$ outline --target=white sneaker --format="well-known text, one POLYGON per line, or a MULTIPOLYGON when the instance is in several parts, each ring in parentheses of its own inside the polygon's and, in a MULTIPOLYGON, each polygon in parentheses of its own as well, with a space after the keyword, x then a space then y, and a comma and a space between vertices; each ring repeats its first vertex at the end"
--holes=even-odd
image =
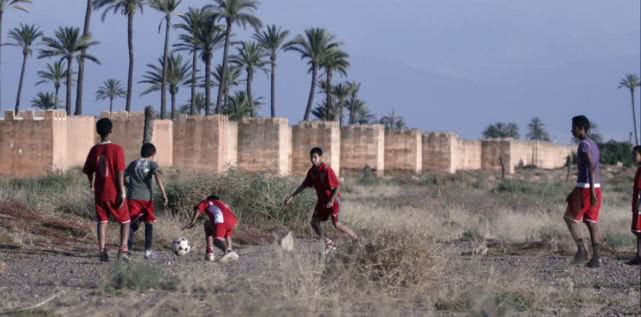
POLYGON ((211 253, 206 253, 205 259, 206 261, 210 261, 211 262, 215 260, 214 254, 213 252, 211 253))
POLYGON ((151 250, 145 250, 144 257, 146 259, 153 259, 152 252, 151 250))
POLYGON ((239 256, 236 252, 232 251, 229 251, 225 253, 225 254, 220 260, 220 262, 225 263, 229 262, 236 261, 238 260, 239 256))

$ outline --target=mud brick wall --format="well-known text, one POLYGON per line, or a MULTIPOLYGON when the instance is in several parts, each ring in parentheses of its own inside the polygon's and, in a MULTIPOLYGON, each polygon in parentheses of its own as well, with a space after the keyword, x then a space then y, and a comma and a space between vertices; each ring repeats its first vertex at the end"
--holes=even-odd
POLYGON ((458 138, 456 134, 451 132, 431 132, 422 134, 423 162, 423 170, 430 171, 450 173, 455 173, 456 171, 458 159, 458 138))
POLYGON ((292 168, 292 129, 288 124, 287 118, 243 118, 238 124, 238 165, 240 169, 250 172, 257 172, 272 173, 280 175, 286 175, 290 173, 292 168))
POLYGON ((385 163, 385 130, 383 125, 375 124, 373 125, 352 125, 341 128, 341 154, 340 158, 342 175, 361 175, 365 166, 376 169, 376 174, 380 176, 384 175, 385 163))
POLYGON ((220 115, 202 116, 198 115, 194 116, 181 115, 174 123, 173 128, 173 160, 176 167, 201 171, 221 172, 225 171, 227 167, 236 165, 236 149, 237 127, 235 123, 228 121, 227 117, 220 115))
POLYGON ((394 174, 417 173, 422 172, 423 164, 422 133, 417 129, 393 129, 385 128, 385 141, 384 139, 385 148, 384 152, 385 172, 388 175, 394 174))
POLYGON ((325 163, 332 167, 337 175, 340 173, 341 137, 341 133, 338 121, 313 121, 311 122, 301 122, 297 125, 292 127, 292 173, 295 175, 305 175, 311 166, 309 154, 310 150, 314 147, 320 147, 323 151, 323 159, 325 163))
POLYGON ((458 139, 458 152, 457 156, 458 158, 456 166, 456 170, 476 170, 481 169, 481 142, 477 140, 458 139))

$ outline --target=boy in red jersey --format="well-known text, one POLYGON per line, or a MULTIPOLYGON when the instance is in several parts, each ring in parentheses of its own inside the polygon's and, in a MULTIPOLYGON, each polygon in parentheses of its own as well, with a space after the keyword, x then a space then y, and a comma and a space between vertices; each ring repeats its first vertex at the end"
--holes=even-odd
POLYGON ((350 228, 339 222, 338 216, 340 209, 340 195, 339 191, 340 183, 333 170, 322 161, 322 149, 318 147, 314 147, 310 152, 310 159, 312 164, 303 183, 289 196, 285 199, 285 205, 288 205, 292 199, 306 188, 310 187, 314 187, 317 195, 317 201, 312 218, 311 225, 314 230, 321 238, 325 239, 327 250, 331 250, 335 249, 334 242, 330 239, 326 238, 320 226, 320 221, 327 221, 331 216, 332 222, 336 229, 349 235, 353 240, 357 240, 357 236, 350 228))
POLYGON ((189 229, 193 228, 198 217, 205 211, 208 216, 210 221, 204 222, 204 228, 207 247, 205 261, 214 261, 214 246, 220 249, 224 254, 220 261, 225 262, 236 261, 239 257, 237 253, 232 250, 232 240, 231 238, 237 222, 237 219, 227 204, 223 203, 216 195, 211 195, 194 207, 194 213, 190 222, 183 229, 189 229))
POLYGON ((154 177, 163 196, 163 206, 167 207, 168 201, 161 175, 161 171, 158 163, 154 161, 156 150, 155 146, 151 143, 144 143, 141 148, 141 158, 131 162, 125 171, 125 179, 127 186, 127 204, 132 221, 128 244, 129 249, 132 249, 135 239, 135 234, 139 227, 139 222, 144 220, 145 226, 144 255, 145 259, 152 259, 153 224, 157 218, 154 215, 154 207, 152 181, 154 177))
POLYGON ((129 255, 127 243, 129 231, 130 219, 126 203, 126 191, 124 185, 124 176, 125 164, 123 147, 111 143, 112 131, 112 123, 109 118, 99 119, 96 125, 97 131, 101 138, 101 142, 90 149, 83 171, 88 177, 91 190, 95 192, 95 205, 98 224, 97 231, 100 254, 100 260, 104 262, 108 261, 108 255, 105 245, 105 235, 108 218, 110 213, 121 225, 120 236, 120 248, 118 254, 118 259, 129 260, 129 255))
POLYGON ((631 260, 626 263, 632 265, 641 265, 641 216, 639 213, 639 195, 641 192, 641 146, 638 145, 633 148, 634 159, 638 167, 635 176, 633 188, 632 207, 632 220, 631 229, 632 233, 636 236, 637 244, 637 249, 636 256, 631 260))

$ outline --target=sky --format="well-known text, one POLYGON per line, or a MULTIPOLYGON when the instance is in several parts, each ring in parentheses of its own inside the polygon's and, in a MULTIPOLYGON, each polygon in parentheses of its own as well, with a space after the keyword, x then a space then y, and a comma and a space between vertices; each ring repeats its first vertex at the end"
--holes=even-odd
MULTIPOLYGON (((630 93, 616 86, 626 73, 640 73, 641 40, 640 1, 622 0, 549 0, 527 1, 499 0, 348 0, 263 0, 257 12, 264 24, 276 24, 290 31, 292 37, 310 27, 322 27, 334 34, 350 57, 351 65, 345 78, 338 77, 334 81, 355 80, 362 83, 360 96, 378 117, 394 111, 404 117, 408 126, 426 131, 453 131, 466 138, 479 138, 486 125, 501 121, 519 123, 522 137, 526 135, 528 122, 535 116, 541 117, 554 142, 570 143, 570 118, 583 113, 599 125, 599 129, 606 139, 627 140, 632 129, 630 93)), ((101 65, 87 63, 84 97, 84 114, 93 115, 108 110, 108 101, 95 101, 95 92, 105 79, 116 78, 126 85, 128 61, 125 16, 109 14, 103 22, 99 11, 92 15, 91 33, 101 43, 90 52, 101 60, 101 65)), ((10 42, 7 32, 21 23, 36 24, 50 37, 57 26, 83 26, 86 0, 34 0, 30 14, 15 10, 4 11, 3 42, 10 42)), ((290 125, 302 121, 311 79, 305 62, 295 52, 285 52, 279 56, 277 76, 277 114, 289 118, 290 125)), ((164 35, 157 28, 163 15, 147 7, 143 13, 135 16, 135 82, 141 81, 149 63, 155 63, 162 54, 164 35)), ((11 46, 2 46, 2 111, 14 108, 23 50, 11 46)), ((37 74, 50 60, 37 58, 38 46, 28 61, 21 106, 26 109, 38 92, 53 91, 49 85, 36 86, 37 74)), ((160 92, 140 96, 147 86, 136 83, 133 96, 133 110, 140 111, 148 104, 159 109, 160 92)), ((255 96, 263 97, 264 104, 258 115, 269 115, 269 77, 257 72, 253 86, 255 96)), ((213 0, 183 0, 180 11, 213 3, 213 0)), ((235 40, 248 40, 253 31, 237 28, 235 40)), ((185 87, 178 93, 178 104, 189 102, 189 88, 185 87)), ((214 57, 215 64, 222 61, 222 49, 214 57)), ((124 99, 116 103, 116 110, 124 109, 124 99)), ((171 42, 179 32, 172 30, 171 42)), ((641 103, 637 89, 636 105, 641 103)), ((315 103, 324 97, 317 95, 315 103)))

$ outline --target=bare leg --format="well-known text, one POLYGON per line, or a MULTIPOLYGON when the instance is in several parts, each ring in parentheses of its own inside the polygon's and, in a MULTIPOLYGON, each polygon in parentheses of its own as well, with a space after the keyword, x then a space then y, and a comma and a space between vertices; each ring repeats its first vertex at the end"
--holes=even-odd
POLYGON ((97 236, 99 244, 99 249, 101 252, 105 250, 105 246, 106 242, 105 241, 107 222, 99 222, 97 225, 97 236))
POLYGON ((352 240, 356 240, 357 239, 357 235, 349 228, 343 224, 339 222, 335 222, 337 223, 334 223, 335 228, 340 231, 349 235, 352 240))
POLYGON ((320 226, 320 221, 316 219, 312 219, 311 223, 310 223, 312 227, 316 234, 325 239, 325 235, 320 226))
POLYGON ((126 223, 121 223, 120 232, 120 250, 118 251, 128 251, 128 244, 127 246, 128 240, 130 223, 128 222, 126 223))
POLYGON ((212 230, 210 222, 205 222, 204 224, 204 228, 206 240, 207 250, 207 254, 211 250, 213 253, 214 245, 213 230, 212 230))
POLYGON ((217 237, 214 240, 214 245, 222 251, 225 252, 226 250, 226 248, 225 239, 217 237))
POLYGON ((592 267, 600 267, 600 242, 601 240, 599 228, 597 223, 589 222, 585 222, 588 228, 590 233, 593 251, 593 255, 591 260, 587 264, 587 266, 592 267))
POLYGON ((564 217, 564 221, 565 221, 567 225, 571 235, 575 242, 577 246, 577 251, 572 262, 574 264, 580 264, 588 260, 588 255, 584 245, 583 240, 580 233, 580 229, 577 223, 566 217, 564 217))
POLYGON ((636 256, 639 258, 641 258, 641 233, 635 233, 637 240, 637 249, 636 256))
POLYGON ((225 239, 226 245, 226 250, 229 249, 227 250, 232 250, 232 241, 231 236, 227 236, 225 239))

